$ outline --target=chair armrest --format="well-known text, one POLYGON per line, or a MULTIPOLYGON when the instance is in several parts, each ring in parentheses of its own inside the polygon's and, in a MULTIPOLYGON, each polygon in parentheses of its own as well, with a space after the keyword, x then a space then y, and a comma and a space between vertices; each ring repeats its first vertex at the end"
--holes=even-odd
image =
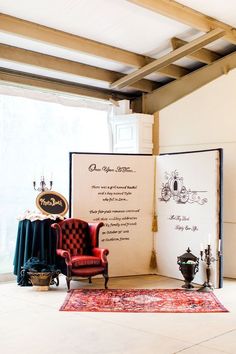
POLYGON ((58 224, 57 223, 53 223, 52 225, 51 223, 51 227, 54 229, 57 229, 58 228, 58 224))
POLYGON ((65 263, 68 265, 72 265, 70 253, 68 251, 61 249, 57 249, 56 252, 57 255, 61 257, 65 258, 65 263))
POLYGON ((107 258, 108 253, 109 255, 109 251, 108 249, 96 248, 96 247, 92 249, 92 254, 97 257, 99 257, 102 261, 103 265, 107 264, 108 263, 107 258))

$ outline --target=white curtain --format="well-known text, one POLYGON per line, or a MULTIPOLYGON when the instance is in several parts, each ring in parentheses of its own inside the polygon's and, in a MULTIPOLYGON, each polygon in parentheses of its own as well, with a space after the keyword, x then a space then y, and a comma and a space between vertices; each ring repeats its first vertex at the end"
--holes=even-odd
POLYGON ((5 86, 0 88, 0 161, 1 165, 0 182, 0 213, 1 217, 0 226, 0 273, 7 273, 12 272, 12 268, 18 223, 17 217, 27 210, 36 210, 35 199, 38 193, 33 190, 32 180, 39 181, 41 175, 45 176, 46 182, 53 178, 53 189, 68 198, 69 186, 69 152, 110 152, 110 134, 108 120, 108 105, 92 102, 91 106, 87 99, 86 104, 88 108, 82 107, 85 100, 75 103, 76 99, 72 98, 73 104, 69 105, 71 97, 58 98, 59 103, 54 103, 51 99, 43 100, 32 98, 29 90, 20 92, 18 88, 14 88, 10 96, 11 88, 5 86))

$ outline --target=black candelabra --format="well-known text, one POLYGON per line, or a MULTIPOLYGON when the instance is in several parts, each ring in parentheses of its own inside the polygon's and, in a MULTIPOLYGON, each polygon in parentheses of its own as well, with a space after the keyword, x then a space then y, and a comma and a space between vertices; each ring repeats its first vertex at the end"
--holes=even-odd
POLYGON ((41 192, 47 191, 52 189, 53 182, 52 179, 49 181, 49 187, 46 186, 46 184, 44 176, 41 176, 40 182, 39 185, 38 189, 36 186, 36 182, 34 179, 33 184, 34 190, 41 192))
POLYGON ((200 252, 201 261, 205 262, 206 264, 206 280, 202 286, 202 287, 198 289, 198 291, 207 292, 209 292, 213 290, 214 289, 212 284, 210 280, 211 280, 211 269, 212 271, 211 264, 214 262, 219 260, 221 256, 221 251, 220 244, 221 240, 219 240, 219 247, 218 252, 218 256, 216 259, 212 254, 212 252, 210 244, 208 244, 206 248, 203 251, 203 248, 200 252))

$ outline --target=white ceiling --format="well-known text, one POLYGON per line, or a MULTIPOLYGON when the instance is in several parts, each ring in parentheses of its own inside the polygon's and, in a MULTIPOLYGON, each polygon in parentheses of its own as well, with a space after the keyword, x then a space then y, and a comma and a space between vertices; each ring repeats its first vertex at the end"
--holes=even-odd
MULTIPOLYGON (((0 12, 6 14, 90 39, 130 51, 155 58, 159 57, 172 50, 170 38, 175 36, 189 41, 203 34, 202 33, 185 25, 131 3, 125 0, 42 0, 38 1, 26 0, 0 0, 0 12)), ((0 32, 0 42, 30 50, 92 65, 124 73, 129 73, 134 70, 129 66, 74 51, 25 38, 21 38, 12 34, 0 32)), ((179 2, 203 13, 236 27, 236 0, 180 0, 179 2)), ((74 75, 62 74, 53 70, 49 71, 30 66, 0 60, 0 67, 9 68, 56 78, 103 87, 108 84, 82 79, 74 75)), ((229 51, 232 47, 227 41, 221 39, 206 47, 221 53, 229 51)), ((180 59, 176 64, 192 68, 195 64, 191 59, 180 59)), ((162 82, 164 80, 169 81, 160 74, 152 74, 149 78, 162 82)))
POLYGON ((226 23, 234 27, 236 27, 236 1, 234 0, 183 0, 179 0, 178 2, 200 12, 201 12, 216 19, 226 23))
POLYGON ((34 7, 31 0, 12 1, 6 0, 0 0, 0 6, 1 12, 30 21, 97 41, 134 52, 147 55, 155 49, 161 47, 171 36, 182 33, 190 29, 189 27, 149 11, 123 0, 46 0, 34 1, 34 7))

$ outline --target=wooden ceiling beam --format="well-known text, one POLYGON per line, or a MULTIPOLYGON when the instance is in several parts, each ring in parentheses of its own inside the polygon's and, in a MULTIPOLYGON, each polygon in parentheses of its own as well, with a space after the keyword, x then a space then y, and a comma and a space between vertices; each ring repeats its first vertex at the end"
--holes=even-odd
MULTIPOLYGON (((178 65, 172 64, 171 64, 158 70, 159 73, 163 74, 163 75, 174 79, 178 79, 183 76, 188 74, 192 71, 184 67, 178 65)), ((148 60, 147 62, 152 62, 156 59, 150 59, 152 60, 148 60)))
MULTIPOLYGON (((69 50, 77 51, 83 53, 93 56, 102 58, 127 65, 134 68, 139 68, 154 60, 153 58, 148 57, 98 42, 78 36, 44 26, 31 22, 0 13, 0 31, 14 35, 60 47, 69 50)), ((171 65, 160 70, 159 72, 164 75, 173 78, 178 78, 185 75, 190 71, 175 65, 171 65)))
MULTIPOLYGON (((6 60, 28 65, 34 66, 42 68, 74 75, 85 78, 111 83, 115 80, 122 78, 124 74, 80 63, 56 57, 35 52, 2 44, 0 44, 0 58, 6 60)), ((156 88, 161 86, 156 83, 156 82, 148 80, 141 80, 132 86, 135 90, 139 90, 143 92, 151 92, 156 88)))
POLYGON ((0 81, 10 84, 14 84, 21 87, 34 87, 39 89, 48 90, 53 92, 57 91, 59 92, 88 97, 105 100, 113 99, 114 100, 131 99, 135 97, 134 95, 102 89, 94 87, 67 82, 62 80, 58 80, 50 78, 41 77, 37 75, 32 75, 27 73, 17 72, 0 68, 0 81))
POLYGON ((132 73, 127 75, 120 79, 110 85, 111 88, 118 88, 120 89, 130 85, 162 67, 164 67, 173 62, 177 60, 198 50, 204 46, 220 38, 224 35, 224 31, 220 29, 215 29, 199 37, 179 48, 171 52, 139 69, 132 73))
POLYGON ((191 8, 181 4, 173 0, 126 0, 139 6, 160 14, 174 20, 185 24, 200 31, 207 32, 216 28, 219 28, 225 31, 224 39, 225 39, 234 44, 236 44, 236 28, 233 27, 212 17, 206 15, 202 13, 191 8))
MULTIPOLYGON (((204 48, 201 49, 188 55, 189 58, 193 59, 206 64, 209 64, 221 58, 223 56, 211 50, 204 48)), ((176 37, 174 37, 171 39, 171 43, 174 50, 179 48, 188 43, 188 42, 176 37)))
MULTIPOLYGON (((164 108, 182 98, 198 89, 221 76, 221 75, 226 74, 232 69, 236 68, 236 51, 222 58, 191 73, 160 88, 156 90, 151 93, 143 95, 142 99, 143 103, 142 111, 149 114, 159 111, 164 108)), ((134 99, 133 105, 134 109, 136 103, 134 99)), ((139 103, 139 99, 137 99, 137 103, 139 103)))

